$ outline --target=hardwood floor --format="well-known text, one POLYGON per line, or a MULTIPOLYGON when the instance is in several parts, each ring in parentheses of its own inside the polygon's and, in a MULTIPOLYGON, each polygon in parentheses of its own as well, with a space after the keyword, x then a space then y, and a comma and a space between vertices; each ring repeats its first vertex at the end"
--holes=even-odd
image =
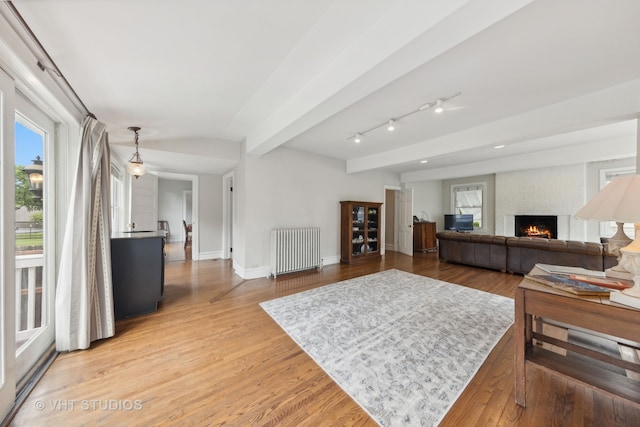
MULTIPOLYGON (((413 258, 388 251, 381 261, 358 266, 330 265, 321 271, 245 281, 233 274, 230 261, 176 261, 166 263, 165 298, 157 313, 117 322, 117 336, 93 344, 90 350, 61 354, 41 380, 14 419, 12 425, 21 426, 57 425, 229 425, 234 426, 255 425, 274 426, 327 425, 371 426, 376 425, 279 327, 259 306, 259 302, 385 269, 395 268, 511 297, 522 277, 476 268, 440 263, 436 254, 417 254, 413 258)), ((520 408, 514 401, 514 367, 513 334, 512 328, 502 339, 441 424, 447 426, 527 426, 640 425, 640 409, 543 371, 530 369, 527 378, 528 407, 520 408)))

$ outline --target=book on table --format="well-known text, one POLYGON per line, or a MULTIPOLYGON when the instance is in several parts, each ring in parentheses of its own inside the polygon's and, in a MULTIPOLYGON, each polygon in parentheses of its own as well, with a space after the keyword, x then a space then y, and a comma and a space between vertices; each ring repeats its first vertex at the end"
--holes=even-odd
POLYGON ((611 292, 610 297, 610 301, 614 302, 639 309, 640 309, 640 298, 629 295, 619 291, 614 291, 616 292, 611 292))
POLYGON ((560 289, 570 292, 576 295, 592 295, 608 296, 611 290, 621 290, 629 288, 633 286, 633 282, 620 279, 608 279, 602 271, 595 271, 577 267, 542 264, 536 264, 527 276, 533 280, 560 289))
POLYGON ((623 290, 634 286, 632 281, 623 280, 603 279, 596 277, 574 274, 570 274, 569 277, 570 279, 579 281, 594 285, 613 289, 618 290, 623 290))
POLYGON ((526 278, 549 286, 561 290, 571 293, 578 296, 608 296, 612 292, 612 288, 607 288, 572 279, 568 277, 557 274, 526 274, 526 278))
POLYGON ((605 279, 605 273, 601 271, 597 271, 585 269, 585 268, 569 266, 546 264, 540 263, 536 263, 534 267, 529 274, 535 274, 537 271, 541 274, 558 274, 567 276, 572 274, 583 275, 591 277, 600 278, 605 279))

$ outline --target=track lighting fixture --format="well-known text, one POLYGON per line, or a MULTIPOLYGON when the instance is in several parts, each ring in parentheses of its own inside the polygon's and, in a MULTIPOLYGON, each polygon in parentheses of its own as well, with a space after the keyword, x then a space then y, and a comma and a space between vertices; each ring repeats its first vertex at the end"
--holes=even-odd
POLYGON ((396 121, 416 113, 422 111, 435 107, 434 112, 438 114, 442 113, 444 110, 443 106, 444 102, 461 95, 461 92, 457 92, 453 94, 445 97, 438 98, 437 100, 423 104, 416 108, 416 109, 401 115, 393 117, 387 121, 366 130, 357 133, 349 139, 353 139, 355 143, 360 143, 364 135, 383 126, 386 126, 388 131, 394 131, 396 121))

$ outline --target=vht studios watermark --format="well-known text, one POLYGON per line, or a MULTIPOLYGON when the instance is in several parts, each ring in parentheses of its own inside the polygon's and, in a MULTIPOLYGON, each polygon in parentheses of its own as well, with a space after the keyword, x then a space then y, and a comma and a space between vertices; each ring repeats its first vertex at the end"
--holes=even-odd
POLYGON ((143 409, 143 402, 139 400, 90 399, 73 400, 54 399, 56 400, 39 400, 34 403, 35 408, 40 411, 48 410, 51 411, 73 411, 77 409, 85 411, 139 411, 143 409))

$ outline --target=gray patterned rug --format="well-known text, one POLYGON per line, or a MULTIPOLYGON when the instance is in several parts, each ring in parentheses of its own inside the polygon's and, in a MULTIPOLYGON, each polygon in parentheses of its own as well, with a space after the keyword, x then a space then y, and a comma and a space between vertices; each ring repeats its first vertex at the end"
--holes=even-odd
POLYGON ((388 270, 261 303, 262 307, 296 342, 308 354, 379 424, 385 426, 429 426, 438 424, 475 374, 490 352, 513 322, 514 305, 512 299, 397 270, 388 270))

